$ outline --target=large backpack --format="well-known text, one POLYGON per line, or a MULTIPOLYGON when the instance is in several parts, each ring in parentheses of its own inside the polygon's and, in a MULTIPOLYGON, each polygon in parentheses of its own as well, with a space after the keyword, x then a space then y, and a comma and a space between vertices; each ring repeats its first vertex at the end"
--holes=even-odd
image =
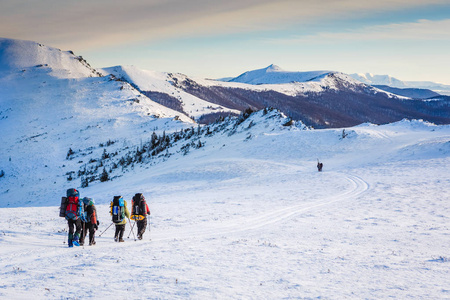
POLYGON ((112 219, 113 223, 120 223, 124 220, 125 216, 125 207, 124 200, 122 196, 114 196, 113 200, 111 203, 111 211, 112 219))
POLYGON ((145 217, 147 213, 147 208, 146 201, 142 193, 137 193, 133 198, 132 216, 130 217, 134 220, 143 220, 145 217))
POLYGON ((79 216, 79 208, 81 207, 79 201, 79 193, 77 189, 71 188, 72 189, 68 189, 66 193, 67 197, 65 198, 67 198, 66 202, 67 204, 65 212, 65 218, 68 220, 77 220, 79 216))
POLYGON ((61 200, 59 216, 65 218, 66 214, 67 204, 67 196, 66 198, 65 196, 61 198, 61 200))
POLYGON ((95 209, 94 200, 91 198, 85 197, 84 199, 83 197, 84 209, 86 217, 85 218, 87 223, 96 224, 97 224, 96 207, 95 209))

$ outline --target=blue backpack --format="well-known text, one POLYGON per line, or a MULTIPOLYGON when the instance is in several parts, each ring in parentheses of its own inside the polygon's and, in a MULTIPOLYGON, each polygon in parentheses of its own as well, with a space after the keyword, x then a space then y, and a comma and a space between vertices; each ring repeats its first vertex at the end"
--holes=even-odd
POLYGON ((114 196, 114 198, 112 202, 111 203, 111 208, 112 222, 115 223, 120 223, 124 220, 125 216, 125 205, 124 200, 122 196, 114 196))

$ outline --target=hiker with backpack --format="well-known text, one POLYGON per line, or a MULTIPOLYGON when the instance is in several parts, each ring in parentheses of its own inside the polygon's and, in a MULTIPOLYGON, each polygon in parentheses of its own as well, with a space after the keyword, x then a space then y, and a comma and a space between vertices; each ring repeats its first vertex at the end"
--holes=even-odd
POLYGON ((144 232, 145 232, 147 225, 147 215, 150 215, 150 211, 145 199, 145 198, 142 193, 136 193, 134 197, 132 199, 132 212, 131 219, 136 221, 137 227, 137 232, 138 232, 137 236, 139 240, 142 240, 144 232))
POLYGON ((318 161, 317 166, 319 172, 321 172, 323 167, 323 163, 322 163, 318 161))
POLYGON ((89 245, 91 246, 96 244, 95 239, 95 233, 100 223, 97 218, 96 208, 94 204, 94 200, 91 198, 85 197, 82 199, 84 211, 84 222, 82 219, 82 230, 80 238, 80 245, 84 245, 85 237, 89 231, 89 245))
POLYGON ((114 240, 117 242, 124 242, 123 236, 125 229, 126 222, 126 218, 130 219, 130 214, 127 207, 127 203, 122 196, 114 196, 113 200, 110 205, 110 213, 112 217, 112 220, 116 227, 114 240))
POLYGON ((66 197, 62 197, 61 205, 60 210, 60 217, 65 217, 68 223, 69 230, 68 235, 68 246, 71 247, 80 245, 79 242, 82 226, 81 222, 83 217, 83 207, 82 203, 79 198, 79 191, 74 188, 71 188, 66 191, 66 197))

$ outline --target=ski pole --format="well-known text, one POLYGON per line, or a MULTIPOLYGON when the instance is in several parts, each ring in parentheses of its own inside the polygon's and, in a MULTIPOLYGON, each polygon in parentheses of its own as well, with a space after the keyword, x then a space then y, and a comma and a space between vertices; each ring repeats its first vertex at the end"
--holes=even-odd
POLYGON ((85 240, 86 234, 86 226, 85 225, 86 223, 82 221, 83 223, 83 249, 84 247, 85 240))
POLYGON ((129 234, 127 238, 130 238, 131 232, 132 232, 134 227, 136 223, 136 220, 135 222, 131 227, 131 220, 130 223, 131 229, 129 234))
POLYGON ((151 220, 152 218, 150 214, 149 223, 149 231, 150 241, 151 239, 151 220))
POLYGON ((101 237, 101 235, 107 231, 114 223, 112 223, 98 236, 101 237))
POLYGON ((128 218, 131 228, 131 232, 133 233, 134 239, 136 242, 136 237, 133 230, 134 225, 132 226, 131 227, 131 222, 130 218, 128 218))
POLYGON ((68 235, 65 234, 65 230, 63 230, 64 234, 63 235, 64 237, 63 244, 66 244, 66 242, 68 239, 68 235))

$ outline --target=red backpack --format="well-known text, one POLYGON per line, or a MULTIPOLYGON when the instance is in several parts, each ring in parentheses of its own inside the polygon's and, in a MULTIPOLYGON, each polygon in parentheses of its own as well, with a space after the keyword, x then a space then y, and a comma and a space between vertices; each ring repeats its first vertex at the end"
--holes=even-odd
POLYGON ((67 205, 66 209, 65 218, 68 220, 77 220, 79 216, 78 217, 78 212, 80 205, 79 198, 79 194, 78 190, 72 188, 67 190, 67 205))

